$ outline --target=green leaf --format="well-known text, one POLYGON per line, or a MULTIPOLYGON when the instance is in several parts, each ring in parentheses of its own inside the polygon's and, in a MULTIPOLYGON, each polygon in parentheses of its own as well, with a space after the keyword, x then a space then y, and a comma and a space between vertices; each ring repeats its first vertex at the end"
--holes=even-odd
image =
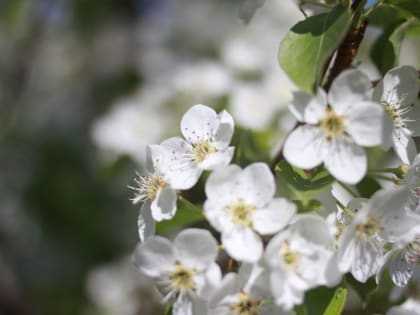
POLYGON ((393 24, 389 25, 384 32, 374 43, 371 50, 370 55, 375 64, 383 75, 390 69, 395 66, 398 61, 401 45, 403 39, 405 35, 405 32, 411 21, 399 20, 393 24))
POLYGON ((392 6, 396 7, 418 19, 420 19, 420 5, 418 0, 385 0, 383 4, 388 4, 392 6))
POLYGON ((178 202, 178 208, 176 213, 174 217, 170 220, 166 220, 159 222, 157 222, 156 227, 156 233, 161 234, 167 232, 171 230, 181 228, 205 220, 202 209, 188 201, 182 197, 179 197, 178 202))
POLYGON ((361 299, 364 307, 366 306, 368 302, 371 295, 376 291, 378 287, 374 278, 372 277, 365 283, 361 283, 355 279, 353 277, 351 274, 347 274, 345 279, 348 284, 353 288, 361 299))
POLYGON ((247 129, 235 128, 234 137, 231 144, 235 146, 235 152, 233 160, 235 164, 245 167, 250 164, 256 161, 263 161, 267 162, 270 160, 269 153, 271 146, 270 138, 271 134, 270 130, 258 132, 247 129))
POLYGON ((322 314, 327 307, 331 300, 334 298, 335 288, 319 287, 306 292, 305 297, 306 315, 318 315, 322 314))
POLYGON ((356 185, 357 189, 360 193, 362 198, 370 198, 374 193, 380 189, 382 188, 379 184, 375 179, 370 176, 365 176, 361 182, 360 182, 356 185))
POLYGON ((172 309, 173 309, 172 305, 169 305, 166 310, 165 313, 165 315, 172 315, 172 309))
POLYGON ((347 292, 346 288, 340 287, 338 288, 337 288, 334 295, 325 311, 324 311, 323 315, 340 315, 344 307, 345 302, 346 300, 347 292))
POLYGON ((384 29, 390 25, 394 24, 399 21, 408 19, 412 16, 406 12, 401 10, 394 6, 382 4, 374 9, 368 16, 369 25, 372 25, 380 27, 384 29))
POLYGON ((310 93, 314 91, 315 86, 321 81, 320 73, 329 58, 338 46, 345 35, 350 25, 351 19, 351 15, 349 9, 343 6, 337 6, 332 11, 310 17, 305 20, 298 23, 288 32, 280 44, 279 55, 279 62, 281 66, 295 84, 301 89, 310 93))
POLYGON ((283 160, 276 165, 277 181, 277 185, 281 194, 295 201, 298 207, 299 213, 302 213, 321 210, 323 205, 318 200, 312 199, 318 194, 332 183, 334 179, 325 169, 319 167, 309 171, 305 171, 291 166, 287 161, 283 160))

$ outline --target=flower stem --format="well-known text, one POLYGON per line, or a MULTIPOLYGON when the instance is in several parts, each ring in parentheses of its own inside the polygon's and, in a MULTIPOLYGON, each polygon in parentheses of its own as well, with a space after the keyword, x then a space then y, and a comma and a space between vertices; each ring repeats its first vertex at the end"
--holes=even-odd
POLYGON ((359 196, 345 184, 339 181, 336 182, 345 190, 354 198, 358 198, 359 196))

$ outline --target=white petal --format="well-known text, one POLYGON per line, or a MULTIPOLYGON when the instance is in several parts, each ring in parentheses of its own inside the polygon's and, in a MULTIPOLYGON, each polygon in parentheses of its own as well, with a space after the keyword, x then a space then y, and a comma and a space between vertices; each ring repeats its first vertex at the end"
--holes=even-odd
POLYGON ((208 199, 216 200, 220 200, 220 205, 223 207, 229 204, 231 200, 235 200, 239 190, 240 178, 242 171, 240 167, 236 165, 231 165, 224 167, 220 168, 211 173, 207 180, 205 185, 205 189, 206 195, 208 199))
POLYGON ((270 202, 274 195, 275 191, 275 184, 274 177, 269 168, 267 164, 259 162, 260 163, 254 163, 245 168, 242 173, 240 179, 240 194, 243 199, 248 203, 257 207, 262 207, 266 205, 270 202))
POLYGON ((222 243, 225 245, 226 251, 230 256, 236 260, 243 262, 254 262, 258 261, 262 254, 263 250, 263 246, 262 241, 258 235, 250 229, 246 228, 237 228, 237 229, 228 234, 222 234, 222 243))
POLYGON ((282 198, 275 198, 266 208, 255 211, 253 218, 253 226, 255 230, 261 234, 272 234, 278 232, 288 224, 296 212, 296 207, 294 203, 290 202, 286 199, 282 198))
POLYGON ((218 124, 216 131, 215 129, 214 134, 214 144, 217 150, 222 150, 228 147, 231 141, 234 129, 234 122, 232 117, 229 113, 224 110, 218 115, 219 126, 218 124))
POLYGON ((235 226, 231 219, 231 214, 224 208, 230 204, 227 201, 225 205, 221 203, 221 200, 213 199, 207 199, 204 204, 204 214, 206 218, 209 222, 217 231, 222 232, 228 232, 235 226))
POLYGON ((303 125, 290 133, 285 142, 283 152, 285 159, 291 164, 300 168, 306 169, 310 169, 321 164, 325 156, 324 136, 321 130, 316 127, 308 125, 303 125))
POLYGON ((392 137, 393 137, 393 144, 394 142, 393 148, 395 152, 404 164, 410 164, 414 159, 417 153, 415 144, 413 140, 410 136, 408 136, 403 132, 396 130, 395 130, 392 137))
POLYGON ((403 287, 407 285, 413 274, 415 265, 413 264, 409 264, 406 260, 401 252, 397 252, 391 257, 389 262, 392 281, 399 287, 403 287))
POLYGON ((346 129, 354 140, 356 144, 363 146, 375 146, 377 145, 390 146, 392 142, 392 134, 393 124, 391 118, 379 104, 371 102, 361 102, 362 106, 355 107, 351 113, 350 113, 346 122, 346 129))
POLYGON ((318 89, 317 94, 314 98, 312 95, 302 92, 293 92, 293 98, 292 102, 289 107, 289 109, 292 113, 300 122, 304 122, 312 124, 318 123, 325 115, 327 104, 327 98, 326 94, 323 89, 318 89))
POLYGON ((406 122, 408 129, 412 132, 412 136, 416 137, 420 137, 420 101, 417 101, 409 105, 410 110, 409 111, 406 115, 409 120, 409 121, 406 122))
POLYGON ((195 185, 201 175, 202 171, 192 159, 192 146, 179 137, 173 137, 162 142, 161 146, 167 150, 168 160, 165 171, 165 179, 173 189, 188 189, 195 185))
POLYGON ((210 154, 208 154, 204 160, 197 165, 202 169, 207 170, 214 170, 219 167, 228 165, 232 159, 234 152, 234 147, 229 147, 225 149, 225 150, 210 154))
POLYGON ((339 271, 346 272, 350 271, 351 267, 354 263, 357 258, 355 249, 356 245, 355 235, 355 231, 353 226, 347 226, 344 231, 340 241, 339 248, 337 254, 339 271))
POLYGON ((217 243, 213 236, 206 230, 192 228, 184 230, 178 234, 174 241, 175 254, 178 260, 184 265, 201 270, 205 269, 208 266, 216 259, 218 252, 217 243))
POLYGON ((192 300, 185 295, 180 295, 173 305, 172 312, 173 315, 195 315, 192 311, 193 309, 193 305, 192 300))
POLYGON ((370 96, 370 79, 359 70, 350 69, 352 70, 347 70, 341 73, 333 82, 328 95, 328 102, 337 114, 344 115, 351 113, 356 107, 361 106, 360 102, 369 100, 370 96))
POLYGON ((331 142, 331 147, 325 158, 324 164, 327 169, 333 176, 339 180, 349 184, 356 184, 362 179, 366 172, 367 168, 367 158, 364 149, 353 143, 344 139, 336 139, 331 142))
POLYGON ((278 254, 281 246, 290 236, 290 231, 291 230, 287 229, 280 232, 273 237, 269 242, 266 248, 264 255, 264 259, 267 264, 271 267, 273 268, 277 268, 280 264, 280 260, 278 254))
POLYGON ((392 69, 388 71, 383 80, 383 87, 382 100, 386 101, 397 108, 408 106, 415 102, 419 91, 418 76, 416 69, 412 67, 408 66, 401 66, 392 69))
POLYGON ((147 275, 153 277, 158 277, 171 270, 175 263, 175 257, 171 242, 166 239, 162 237, 156 236, 152 236, 148 238, 142 243, 137 246, 133 254, 133 262, 136 266, 138 268, 147 275))
POLYGON ((190 108, 184 115, 181 121, 181 131, 185 139, 190 143, 195 143, 199 142, 203 140, 210 139, 213 134, 214 129, 217 123, 217 115, 215 111, 211 108, 204 105, 198 104, 190 108))
POLYGON ((171 219, 175 214, 177 208, 176 205, 176 199, 177 199, 175 190, 171 188, 164 188, 159 191, 156 197, 151 204, 151 213, 154 220, 159 221, 171 219))
POLYGON ((147 238, 155 234, 155 222, 152 217, 151 212, 150 205, 150 201, 146 201, 142 206, 139 215, 137 223, 138 223, 138 231, 139 237, 142 242, 147 238))
POLYGON ((296 220, 291 227, 292 231, 297 231, 299 235, 308 241, 308 242, 316 244, 327 247, 331 245, 332 239, 330 234, 328 231, 328 226, 327 222, 323 218, 316 214, 310 213, 306 214, 301 214, 297 216, 296 220))

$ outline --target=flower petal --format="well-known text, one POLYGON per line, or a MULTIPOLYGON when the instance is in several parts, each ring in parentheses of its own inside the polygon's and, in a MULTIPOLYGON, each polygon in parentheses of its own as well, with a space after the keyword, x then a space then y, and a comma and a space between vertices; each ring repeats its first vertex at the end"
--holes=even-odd
POLYGON ((177 199, 175 190, 171 188, 164 188, 159 191, 156 197, 151 204, 151 213, 154 220, 159 221, 171 219, 175 215, 176 209, 176 199, 177 199))
POLYGON ((324 164, 327 169, 333 176, 339 180, 349 184, 356 184, 362 179, 366 172, 367 168, 367 158, 364 149, 353 143, 344 139, 336 139, 331 142, 331 146, 329 151, 325 158, 324 164))
POLYGON ((171 270, 175 263, 175 257, 171 242, 163 237, 157 236, 152 236, 148 238, 142 243, 137 246, 134 252, 132 257, 134 265, 147 275, 151 277, 158 277, 171 270))
POLYGON ((138 231, 139 237, 142 242, 147 238, 155 234, 155 222, 151 214, 150 203, 150 201, 146 201, 141 207, 137 223, 138 223, 138 231))
POLYGON ((356 106, 348 116, 348 120, 346 122, 346 130, 353 138, 356 144, 363 146, 371 146, 382 145, 389 148, 392 142, 392 137, 393 123, 391 118, 379 104, 371 102, 360 102, 361 106, 356 106))
POLYGON ((165 176, 165 180, 169 183, 172 188, 177 189, 188 189, 195 185, 201 175, 202 171, 192 159, 192 148, 190 144, 178 137, 173 137, 162 142, 161 145, 166 151, 168 161, 165 165, 165 170, 163 170, 165 176))
POLYGON ((222 150, 228 147, 231 141, 234 129, 234 121, 232 117, 229 113, 224 110, 222 112, 218 114, 218 121, 219 123, 217 127, 214 131, 214 144, 217 150, 222 150))
POLYGON ((243 170, 240 179, 240 187, 239 192, 242 199, 251 205, 258 207, 263 207, 269 203, 273 197, 275 192, 275 184, 274 177, 266 163, 253 163, 247 167, 243 170))
POLYGON ((321 164, 325 156, 324 136, 319 128, 308 125, 303 125, 290 133, 285 142, 283 152, 285 159, 291 164, 300 168, 306 169, 310 169, 321 164))
POLYGON ((262 254, 263 250, 263 246, 262 241, 258 235, 250 229, 246 228, 238 228, 228 233, 222 233, 222 242, 226 248, 226 252, 234 259, 242 262, 254 262, 258 261, 262 254))
POLYGON ((190 108, 184 115, 181 121, 181 131, 185 139, 191 144, 199 142, 203 140, 210 139, 212 135, 217 123, 217 115, 215 111, 211 108, 204 105, 198 104, 190 108))
POLYGON ((407 285, 413 274, 415 269, 413 264, 409 264, 404 257, 402 252, 398 251, 389 259, 390 271, 392 280, 396 285, 400 287, 404 287, 407 285))
POLYGON ((344 115, 352 112, 356 107, 361 106, 360 102, 370 100, 370 79, 359 70, 351 69, 342 72, 333 82, 328 95, 328 102, 337 114, 344 115))
POLYGON ((213 200, 218 200, 221 206, 223 207, 229 204, 231 200, 235 200, 239 190, 240 190, 239 184, 242 171, 240 167, 236 165, 231 165, 220 168, 211 173, 206 182, 205 186, 205 190, 207 198, 213 200))
POLYGON ((225 149, 225 150, 210 154, 208 154, 204 160, 197 165, 202 169, 207 170, 214 170, 219 167, 228 165, 231 161, 234 153, 234 147, 229 147, 225 149))
POLYGON ((304 92, 293 92, 293 99, 289 107, 289 109, 292 113, 300 122, 304 122, 312 124, 316 124, 324 117, 327 106, 327 96, 324 90, 318 89, 316 97, 304 92))
POLYGON ((213 236, 206 230, 192 228, 181 231, 177 236, 174 241, 175 254, 177 258, 181 263, 198 270, 203 270, 211 264, 216 259, 218 252, 217 243, 213 236))
POLYGON ((393 134, 392 136, 393 140, 393 148, 395 152, 404 164, 410 164, 414 159, 417 153, 415 144, 413 140, 410 136, 408 136, 403 132, 396 130, 393 134))
POLYGON ((286 199, 282 198, 275 198, 267 207, 262 209, 258 209, 254 214, 253 219, 253 226, 256 231, 261 234, 271 234, 275 233, 279 231, 287 225, 294 216, 296 212, 296 207, 294 203, 290 202, 286 199))

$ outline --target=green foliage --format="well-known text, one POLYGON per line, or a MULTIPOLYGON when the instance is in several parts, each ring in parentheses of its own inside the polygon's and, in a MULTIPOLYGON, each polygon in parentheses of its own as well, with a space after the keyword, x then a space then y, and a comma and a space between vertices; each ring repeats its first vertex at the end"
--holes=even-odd
POLYGON ((178 200, 178 208, 175 216, 170 220, 166 220, 159 222, 157 222, 156 227, 156 233, 159 234, 165 233, 171 230, 175 229, 179 229, 193 224, 204 220, 205 219, 201 208, 193 204, 181 196, 178 200))
POLYGON ((380 189, 381 189, 381 187, 377 181, 371 177, 367 176, 362 179, 362 181, 357 184, 357 188, 361 195, 361 197, 368 198, 370 198, 374 193, 380 189))
POLYGON ((323 314, 326 315, 340 315, 342 310, 343 310, 345 304, 347 293, 347 289, 342 287, 338 287, 340 288, 337 288, 334 295, 329 304, 327 308, 324 312, 323 314))
POLYGON ((299 213, 319 210, 321 209, 321 205, 319 201, 312 199, 318 194, 332 183, 334 179, 325 169, 319 167, 309 171, 305 171, 290 165, 287 161, 284 160, 276 165, 277 183, 281 191, 282 192, 289 197, 296 200, 299 208, 299 213))
POLYGON ((302 90, 312 93, 315 87, 321 80, 320 73, 323 69, 327 61, 338 46, 345 35, 351 23, 351 15, 349 9, 343 6, 337 6, 330 13, 325 13, 310 17, 303 21, 296 24, 287 34, 280 44, 279 57, 279 62, 281 66, 295 84, 302 90))
POLYGON ((383 75, 397 64, 399 56, 402 41, 404 37, 407 28, 411 22, 403 20, 399 20, 394 23, 387 26, 383 33, 374 43, 370 51, 370 55, 375 64, 383 75))
POLYGON ((317 315, 321 314, 328 315, 340 315, 344 306, 347 294, 347 290, 341 286, 335 288, 319 287, 309 291, 305 295, 304 304, 299 306, 295 308, 296 315, 317 315))
POLYGON ((418 19, 420 19, 420 5, 418 1, 414 0, 384 0, 384 4, 388 4, 397 8, 409 14, 418 19))
POLYGON ((235 152, 233 160, 233 163, 240 165, 241 167, 245 167, 250 164, 256 161, 263 161, 268 162, 270 159, 269 154, 270 146, 270 138, 271 132, 269 131, 258 132, 247 129, 235 128, 234 137, 231 144, 235 146, 235 152))
POLYGON ((347 274, 345 278, 347 283, 354 289, 362 301, 364 306, 366 306, 369 300, 371 295, 376 291, 378 287, 376 283, 374 278, 372 277, 365 283, 361 283, 354 279, 352 275, 351 274, 347 274))

